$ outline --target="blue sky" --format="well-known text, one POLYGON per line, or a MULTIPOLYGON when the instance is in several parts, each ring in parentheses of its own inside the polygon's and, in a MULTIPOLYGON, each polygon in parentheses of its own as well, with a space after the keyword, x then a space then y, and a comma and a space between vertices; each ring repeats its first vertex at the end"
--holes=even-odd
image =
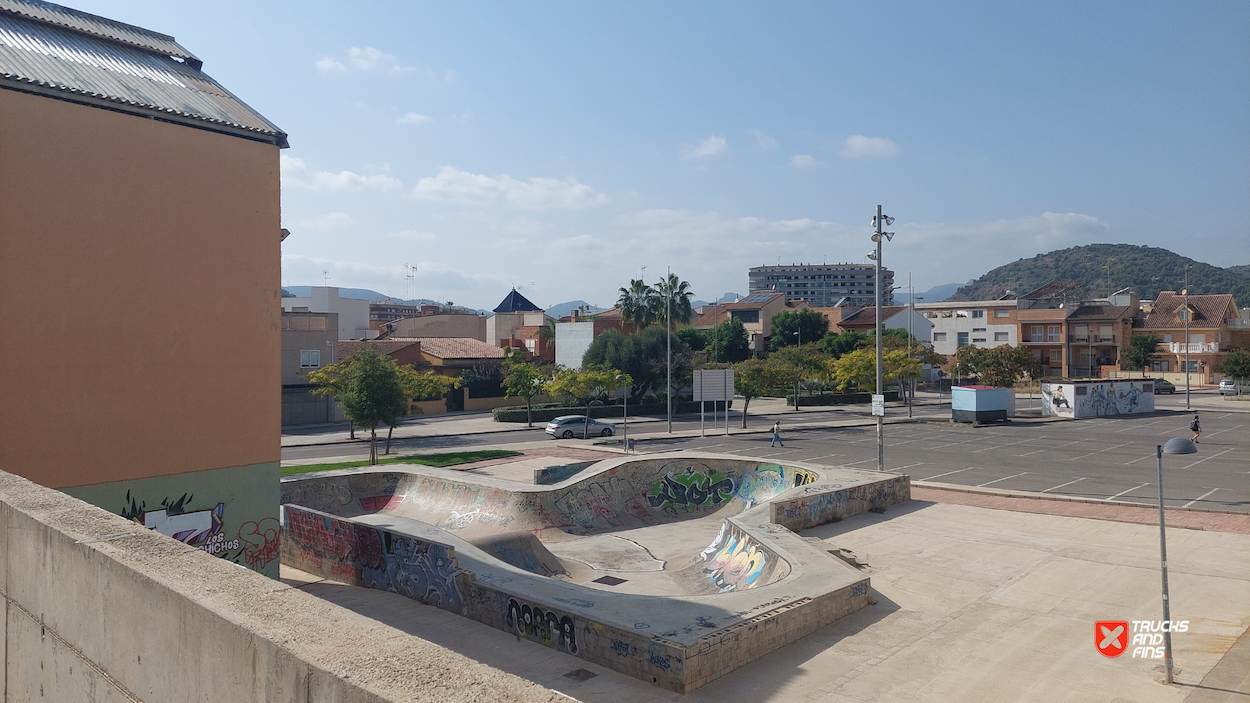
POLYGON ((746 289, 747 267, 767 263, 866 261, 870 220, 877 202, 898 219, 883 261, 904 280, 911 270, 917 289, 973 278, 996 266, 1052 249, 1095 242, 1121 242, 1165 247, 1219 267, 1250 263, 1250 2, 951 3, 559 3, 175 3, 144 0, 79 0, 73 7, 173 35, 206 62, 203 69, 292 135, 283 162, 284 285, 329 284, 406 295, 405 263, 417 265, 416 295, 491 309, 515 284, 542 306, 575 298, 606 306, 644 265, 649 283, 670 266, 704 299, 746 289))

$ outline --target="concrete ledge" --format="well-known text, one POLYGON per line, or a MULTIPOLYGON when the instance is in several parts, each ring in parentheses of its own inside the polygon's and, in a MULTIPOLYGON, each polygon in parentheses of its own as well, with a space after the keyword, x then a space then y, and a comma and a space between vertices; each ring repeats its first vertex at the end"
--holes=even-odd
POLYGON ((397 701, 481 701, 549 702, 566 699, 556 693, 345 610, 239 566, 228 563, 52 489, 0 471, 0 584, 6 604, 4 685, 8 700, 151 701, 198 700, 208 696, 225 701, 347 701, 370 703, 397 701), (385 639, 385 650, 374 644, 385 639))
MULTIPOLYGON (((1100 499, 1075 496, 1063 496, 1034 492, 984 488, 937 482, 914 481, 910 484, 915 487, 1002 497, 1024 498, 1038 500, 1081 503, 1108 506, 1158 508, 1157 502, 1146 503, 1123 501, 1108 501, 1100 499)), ((1241 515, 1246 514, 1239 511, 1221 509, 1192 508, 1165 506, 1166 511, 1181 511, 1241 515)))

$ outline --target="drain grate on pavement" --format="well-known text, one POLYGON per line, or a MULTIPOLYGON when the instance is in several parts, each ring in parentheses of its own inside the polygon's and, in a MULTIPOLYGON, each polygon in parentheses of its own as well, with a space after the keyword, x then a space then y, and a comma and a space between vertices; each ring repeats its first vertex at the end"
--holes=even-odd
POLYGON ((585 669, 579 669, 566 673, 563 677, 579 682, 584 682, 592 678, 597 676, 597 674, 585 669))
POLYGON ((628 580, 612 576, 604 576, 592 581, 592 582, 610 586, 615 586, 626 582, 628 580))

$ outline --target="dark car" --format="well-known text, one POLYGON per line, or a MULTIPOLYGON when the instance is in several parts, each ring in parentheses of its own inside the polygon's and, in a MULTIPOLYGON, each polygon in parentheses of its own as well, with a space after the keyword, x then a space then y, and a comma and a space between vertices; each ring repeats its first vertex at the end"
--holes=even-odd
POLYGON ((1176 394, 1176 386, 1172 383, 1164 379, 1153 379, 1154 387, 1154 394, 1160 394, 1164 393, 1171 394, 1176 394))

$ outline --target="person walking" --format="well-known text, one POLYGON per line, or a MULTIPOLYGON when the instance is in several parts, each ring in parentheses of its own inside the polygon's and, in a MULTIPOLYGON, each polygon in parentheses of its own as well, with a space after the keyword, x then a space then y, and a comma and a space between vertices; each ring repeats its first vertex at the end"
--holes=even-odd
POLYGON ((772 440, 770 444, 770 447, 780 444, 784 448, 784 444, 781 439, 780 430, 780 421, 777 419, 772 428, 772 440))
POLYGON ((1199 443, 1200 431, 1200 423, 1198 414, 1196 412, 1190 424, 1190 429, 1193 433, 1192 440, 1195 444, 1199 443))

